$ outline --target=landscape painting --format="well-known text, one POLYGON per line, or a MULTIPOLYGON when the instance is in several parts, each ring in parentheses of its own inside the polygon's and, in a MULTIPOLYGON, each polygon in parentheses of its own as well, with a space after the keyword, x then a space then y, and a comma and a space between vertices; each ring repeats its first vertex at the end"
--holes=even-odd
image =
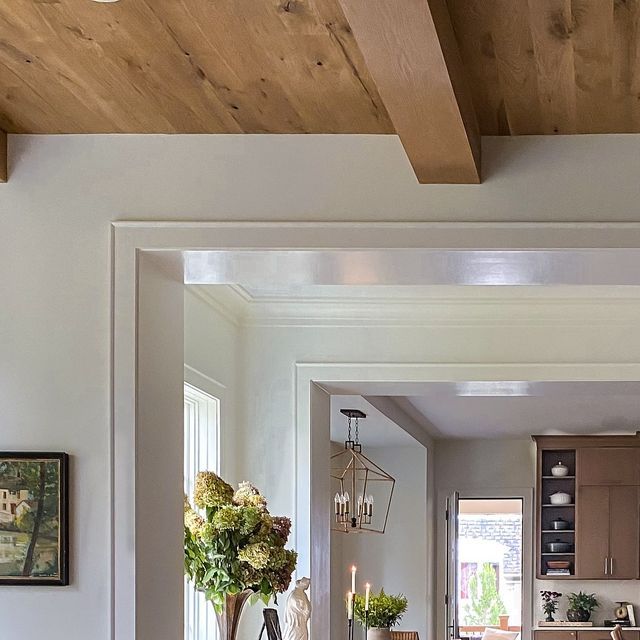
POLYGON ((60 586, 68 584, 68 455, 63 453, 0 453, 0 585, 45 585, 60 586))

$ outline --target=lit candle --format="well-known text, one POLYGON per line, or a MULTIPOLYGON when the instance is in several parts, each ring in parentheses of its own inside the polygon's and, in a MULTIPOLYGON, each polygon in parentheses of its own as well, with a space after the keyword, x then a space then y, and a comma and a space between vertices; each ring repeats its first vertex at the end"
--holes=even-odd
POLYGON ((357 569, 355 565, 353 565, 351 569, 351 593, 354 594, 356 593, 356 577, 357 569))
POLYGON ((345 492, 344 496, 345 504, 345 513, 347 516, 350 512, 350 497, 348 492, 345 492))
POLYGON ((368 514, 370 517, 372 516, 374 500, 372 495, 369 495, 369 503, 368 514))
POLYGON ((338 493, 336 493, 334 500, 335 515, 340 515, 340 497, 338 493))
POLYGON ((352 620, 353 618, 353 592, 349 591, 347 594, 347 610, 348 620, 352 620))
POLYGON ((371 585, 368 583, 366 583, 365 588, 365 611, 369 612, 369 605, 370 593, 371 585))

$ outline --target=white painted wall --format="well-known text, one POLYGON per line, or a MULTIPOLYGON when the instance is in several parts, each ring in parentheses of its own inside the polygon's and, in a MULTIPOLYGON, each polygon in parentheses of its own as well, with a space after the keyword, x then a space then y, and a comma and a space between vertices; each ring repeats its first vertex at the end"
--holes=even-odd
MULTIPOLYGON (((11 181, 0 187, 0 373, 1 437, 3 448, 65 450, 72 454, 72 585, 61 589, 1 587, 0 610, 4 633, 31 640, 46 636, 51 640, 107 640, 109 626, 109 478, 110 220, 169 220, 640 220, 640 188, 636 174, 640 152, 640 136, 488 138, 484 142, 485 185, 477 186, 418 186, 396 137, 376 136, 9 136, 11 181)), ((637 362, 640 357, 640 337, 634 327, 561 329, 512 327, 498 330, 445 327, 414 332, 379 349, 379 356, 434 361, 532 360, 637 362), (417 334, 421 348, 409 348, 417 334)), ((275 503, 281 512, 291 511, 294 491, 286 484, 292 478, 292 370, 278 357, 275 378, 264 381, 250 375, 250 389, 265 388, 274 394, 273 400, 247 395, 249 425, 272 424, 246 443, 252 450, 267 443, 282 448, 276 474, 265 459, 255 462, 256 475, 280 488, 275 503)), ((380 345, 380 333, 365 331, 352 332, 348 337, 370 349, 380 345)), ((334 342, 321 351, 324 359, 342 359, 344 344, 334 342)), ((308 357, 319 357, 317 347, 308 357)))
POLYGON ((427 587, 430 564, 427 552, 427 481, 426 450, 418 443, 413 447, 374 447, 365 449, 366 454, 397 480, 386 533, 382 535, 371 534, 347 535, 336 532, 332 533, 332 555, 334 545, 338 546, 343 566, 333 566, 332 583, 337 587, 332 594, 332 611, 339 612, 337 621, 332 618, 331 640, 346 639, 346 619, 343 602, 346 591, 350 589, 350 567, 355 564, 358 568, 358 591, 363 594, 365 582, 370 582, 376 594, 382 587, 389 594, 405 594, 409 603, 408 610, 397 629, 418 631, 421 638, 429 638, 430 622, 427 618, 427 612, 430 608, 427 598, 427 587))
POLYGON ((215 307, 198 295, 192 287, 185 287, 184 300, 185 325, 184 342, 185 377, 188 382, 219 399, 220 403, 220 472, 228 482, 235 484, 242 480, 236 473, 236 458, 241 455, 241 451, 235 440, 239 429, 237 407, 241 391, 238 387, 241 383, 238 365, 241 345, 240 338, 240 329, 232 317, 215 307))

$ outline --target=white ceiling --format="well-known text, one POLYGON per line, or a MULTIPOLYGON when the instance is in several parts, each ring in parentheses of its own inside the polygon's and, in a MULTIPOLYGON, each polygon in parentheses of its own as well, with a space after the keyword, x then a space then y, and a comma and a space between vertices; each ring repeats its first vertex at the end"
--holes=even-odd
POLYGON ((342 445, 347 438, 347 418, 340 413, 340 409, 359 409, 367 415, 366 419, 360 420, 360 440, 363 445, 363 450, 369 447, 388 447, 417 446, 416 440, 360 396, 331 395, 331 441, 342 445))
MULTIPOLYGON (((367 285, 290 283, 284 284, 270 282, 251 285, 226 285, 247 301, 278 300, 282 301, 303 300, 415 300, 452 298, 457 299, 510 298, 516 295, 520 298, 538 298, 581 299, 624 296, 637 297, 640 289, 632 286, 618 287, 595 285, 584 285, 514 286, 507 285, 498 287, 493 286, 425 285, 367 285)), ((201 285, 216 291, 221 285, 201 285)))
POLYGON ((409 402, 438 430, 432 435, 442 438, 510 438, 527 437, 533 434, 576 434, 633 433, 640 428, 640 386, 636 383, 593 382, 571 383, 527 383, 517 381, 500 383, 426 384, 421 395, 408 397, 409 402))

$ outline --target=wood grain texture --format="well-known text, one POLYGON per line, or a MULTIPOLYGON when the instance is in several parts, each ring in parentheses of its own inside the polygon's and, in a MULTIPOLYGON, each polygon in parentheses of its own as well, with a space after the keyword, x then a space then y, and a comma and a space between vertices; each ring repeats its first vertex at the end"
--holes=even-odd
POLYGON ((15 0, 0 5, 0 124, 10 132, 69 133, 112 132, 209 133, 393 133, 393 128, 349 28, 336 0, 147 0, 102 4, 81 0, 50 1, 15 0))
MULTIPOLYGON (((395 133, 395 129, 339 0, 125 0, 115 3, 97 3, 86 0, 13 0, 0 3, 0 129, 21 133, 395 133)), ((456 77, 465 75, 481 133, 497 135, 640 132, 640 0, 368 0, 342 0, 345 7, 366 5, 371 20, 388 4, 387 26, 400 25, 414 35, 398 42, 385 33, 377 44, 394 52, 398 84, 423 81, 409 63, 421 46, 433 42, 429 18, 437 18, 435 27, 446 55, 455 36, 464 68, 448 54, 446 62, 458 100, 465 98, 456 85, 456 77), (420 11, 420 6, 429 7, 433 14, 420 11), (454 29, 442 28, 450 20, 454 29)), ((435 105, 443 87, 437 87, 408 119, 435 123, 445 107, 435 105)), ((433 66, 421 72, 426 76, 443 62, 423 58, 433 66)), ((399 95, 393 83, 390 100, 399 95)))
POLYGON ((341 4, 367 65, 420 183, 478 183, 480 179, 480 137, 477 122, 449 15, 444 0, 405 0, 400 3, 389 0, 341 0, 341 4))
POLYGON ((0 130, 0 183, 6 183, 8 180, 8 165, 7 142, 7 132, 0 130))
POLYGON ((639 132, 640 126, 640 0, 455 0, 447 0, 465 66, 471 79, 471 91, 483 134, 550 134, 639 132))

